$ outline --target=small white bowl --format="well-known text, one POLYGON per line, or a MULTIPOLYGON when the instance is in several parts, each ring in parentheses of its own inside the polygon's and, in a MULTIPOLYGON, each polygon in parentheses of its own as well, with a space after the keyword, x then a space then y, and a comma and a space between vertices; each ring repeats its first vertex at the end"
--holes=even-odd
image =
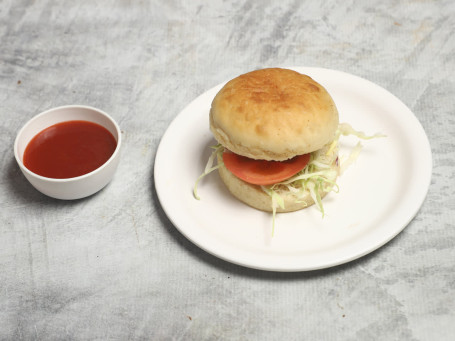
POLYGON ((116 122, 107 114, 100 110, 88 106, 72 105, 54 108, 39 114, 26 123, 17 135, 14 146, 14 152, 16 160, 21 170, 30 183, 39 191, 48 196, 59 199, 69 200, 78 199, 89 196, 100 190, 110 182, 117 168, 120 159, 121 133, 120 129, 116 122), (117 142, 116 148, 112 156, 101 166, 92 172, 76 177, 64 179, 59 179, 44 177, 33 172, 24 166, 23 159, 24 152, 28 144, 34 136, 46 128, 58 123, 73 120, 82 120, 96 123, 104 127, 113 135, 117 142))

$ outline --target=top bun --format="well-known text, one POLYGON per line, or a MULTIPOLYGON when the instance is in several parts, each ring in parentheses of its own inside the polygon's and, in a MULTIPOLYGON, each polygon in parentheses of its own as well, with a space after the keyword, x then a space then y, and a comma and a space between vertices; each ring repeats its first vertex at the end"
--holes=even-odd
POLYGON ((318 83, 309 77, 291 70, 278 68, 270 68, 249 72, 231 80, 220 90, 213 100, 210 112, 210 128, 217 141, 234 153, 255 159, 273 160, 282 161, 298 155, 309 153, 319 149, 333 140, 339 122, 337 109, 333 100, 327 91, 318 83))

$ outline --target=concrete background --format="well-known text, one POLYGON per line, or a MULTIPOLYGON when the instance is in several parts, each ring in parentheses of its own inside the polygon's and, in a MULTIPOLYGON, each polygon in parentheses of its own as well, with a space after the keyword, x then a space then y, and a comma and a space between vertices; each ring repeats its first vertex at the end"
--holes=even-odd
POLYGON ((455 198, 454 192, 455 152, 453 138, 455 131, 455 1, 448 1, 240 1, 103 1, 1 0, 0 11, 0 340, 125 340, 129 339, 166 340, 455 340, 455 198), (431 142, 434 166, 429 195, 415 218, 399 236, 377 251, 354 262, 330 269, 300 273, 278 273, 257 271, 230 264, 202 251, 179 233, 166 217, 157 199, 153 181, 153 164, 160 138, 174 117, 194 98, 215 85, 244 72, 268 66, 314 66, 335 69, 361 76, 383 86, 407 104, 421 122, 431 142), (122 159, 114 181, 97 195, 78 201, 64 202, 45 197, 30 186, 14 161, 13 144, 17 132, 34 114, 64 104, 83 104, 97 107, 113 115, 124 132, 122 159))

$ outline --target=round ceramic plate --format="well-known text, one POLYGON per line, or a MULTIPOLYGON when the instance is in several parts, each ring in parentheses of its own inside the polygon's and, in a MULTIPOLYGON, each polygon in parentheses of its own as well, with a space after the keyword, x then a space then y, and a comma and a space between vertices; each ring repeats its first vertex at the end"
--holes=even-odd
MULTIPOLYGON (((326 69, 298 67, 292 69, 309 75, 325 87, 332 96, 338 108, 341 122, 348 122, 356 129, 368 134, 383 133, 386 137, 362 141, 363 149, 355 163, 338 179, 339 193, 329 193, 323 200, 325 216, 314 206, 296 212, 277 215, 274 233, 272 237, 272 215, 252 208, 235 199, 223 185, 216 171, 201 180, 198 190, 200 200, 194 199, 192 191, 196 180, 203 171, 211 151, 210 146, 217 144, 209 129, 209 111, 212 100, 223 84, 217 86, 198 97, 183 110, 173 121, 162 138, 155 160, 155 183, 158 196, 164 211, 178 230, 196 245, 221 259, 251 268, 274 271, 305 271, 330 267, 351 261, 369 253, 385 244, 401 232, 416 214, 426 195, 430 183, 432 167, 431 151, 427 137, 421 125, 413 114, 402 102, 389 92, 369 81, 346 73, 326 69)), ((359 139, 350 136, 341 138, 340 154, 346 156, 359 139)))

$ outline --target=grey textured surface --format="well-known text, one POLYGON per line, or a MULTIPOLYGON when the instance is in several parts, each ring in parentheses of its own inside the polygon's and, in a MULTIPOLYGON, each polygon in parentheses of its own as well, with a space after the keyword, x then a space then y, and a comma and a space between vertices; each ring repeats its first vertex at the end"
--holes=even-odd
POLYGON ((442 1, 206 1, 63 1, 1 0, 0 5, 0 257, 0 339, 21 340, 73 339, 224 340, 248 339, 267 340, 455 340, 455 151, 453 139, 455 131, 455 1, 442 1), (320 66, 348 72, 368 79, 388 89, 410 107, 425 128, 432 147, 434 167, 429 193, 418 215, 399 236, 377 251, 356 261, 330 269, 304 273, 276 273, 256 271, 233 265, 211 256, 189 242, 171 224, 160 207, 153 185, 153 163, 159 141, 170 122, 191 100, 213 86, 246 71, 264 66, 320 66), (73 203, 50 199, 33 190, 20 172, 13 157, 13 141, 20 127, 34 115, 48 108, 66 104, 84 104, 97 107, 113 115, 125 133, 121 164, 112 183, 96 195, 73 203))

